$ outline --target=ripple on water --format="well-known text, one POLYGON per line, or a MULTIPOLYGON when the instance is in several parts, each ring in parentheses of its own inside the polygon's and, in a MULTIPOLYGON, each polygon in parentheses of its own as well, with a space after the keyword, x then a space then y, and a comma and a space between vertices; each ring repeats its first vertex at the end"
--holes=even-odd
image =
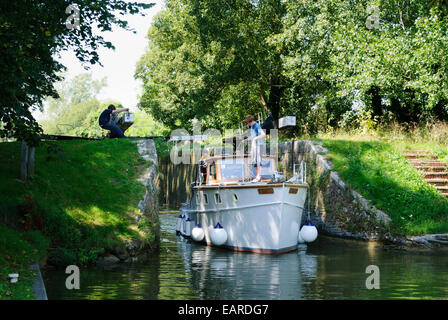
POLYGON ((350 242, 321 237, 314 243, 308 245, 300 245, 297 251, 279 255, 264 255, 229 251, 200 245, 175 235, 175 230, 177 214, 162 214, 160 218, 161 224, 161 250, 144 263, 122 264, 108 268, 81 268, 81 290, 65 290, 66 275, 63 270, 45 270, 44 277, 49 299, 448 299, 448 256, 425 255, 391 252, 381 248, 368 246, 364 243, 350 242), (367 290, 365 284, 366 279, 369 275, 365 273, 366 266, 376 264, 380 270, 380 290, 367 290))

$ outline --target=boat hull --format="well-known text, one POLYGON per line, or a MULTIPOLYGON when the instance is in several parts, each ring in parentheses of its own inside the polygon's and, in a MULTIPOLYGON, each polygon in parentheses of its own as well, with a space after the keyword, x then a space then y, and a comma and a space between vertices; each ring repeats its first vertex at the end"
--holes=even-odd
POLYGON ((184 206, 181 210, 182 219, 180 231, 182 235, 187 236, 191 235, 191 229, 198 224, 204 231, 205 236, 202 243, 210 246, 214 245, 210 235, 213 229, 218 223, 222 225, 227 234, 227 241, 221 247, 237 251, 247 251, 266 254, 272 254, 288 252, 297 249, 298 235, 307 188, 302 185, 292 185, 278 184, 275 185, 237 186, 226 188, 214 188, 210 187, 202 188, 195 188, 190 206, 184 206), (186 224, 188 218, 191 222, 186 224))

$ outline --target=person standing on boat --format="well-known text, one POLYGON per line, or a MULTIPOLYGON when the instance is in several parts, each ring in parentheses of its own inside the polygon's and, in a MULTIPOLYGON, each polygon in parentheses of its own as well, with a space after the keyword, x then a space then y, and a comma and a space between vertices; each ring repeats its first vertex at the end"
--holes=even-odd
MULTIPOLYGON (((261 179, 261 167, 262 153, 261 155, 262 150, 261 146, 263 145, 263 139, 265 136, 265 134, 259 123, 255 121, 254 115, 246 115, 244 121, 250 128, 251 138, 251 160, 256 169, 256 178, 251 182, 259 182, 261 179)), ((248 140, 246 137, 243 142, 248 140)))
POLYGON ((124 134, 122 130, 117 126, 113 120, 113 116, 118 114, 122 112, 129 111, 129 109, 127 108, 116 109, 116 107, 112 104, 110 104, 107 109, 102 112, 99 118, 99 124, 101 128, 105 129, 110 131, 111 133, 110 137, 113 138, 123 138, 124 134))

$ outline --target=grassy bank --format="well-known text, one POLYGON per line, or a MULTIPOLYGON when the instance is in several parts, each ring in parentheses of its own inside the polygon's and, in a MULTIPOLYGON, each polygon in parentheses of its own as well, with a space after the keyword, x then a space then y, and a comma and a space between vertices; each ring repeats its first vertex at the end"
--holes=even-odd
MULTIPOLYGON (((21 270, 25 276, 32 276, 30 272, 26 273, 29 263, 46 257, 50 264, 65 266, 71 264, 83 265, 95 262, 100 254, 123 244, 127 239, 138 239, 151 242, 153 236, 146 222, 136 226, 136 217, 140 214, 137 207, 138 202, 144 196, 144 186, 136 179, 148 163, 138 155, 137 146, 128 140, 118 140, 88 141, 55 141, 42 143, 36 150, 35 175, 25 183, 18 181, 20 161, 20 143, 0 143, 0 174, 2 181, 0 188, 0 225, 2 229, 0 237, 1 244, 0 259, 2 273, 0 277, 0 298, 9 298, 14 299, 31 297, 17 286, 13 287, 7 283, 7 272, 21 270)), ((19 283, 27 283, 28 279, 20 277, 19 283)))
POLYGON ((365 135, 343 134, 322 135, 318 140, 322 141, 324 146, 329 149, 329 158, 344 181, 372 202, 375 206, 388 214, 392 220, 392 232, 398 235, 416 235, 432 233, 448 233, 448 200, 432 186, 425 182, 422 176, 404 157, 404 150, 426 150, 438 156, 440 160, 447 162, 448 158, 448 150, 442 141, 437 141, 414 135, 407 135, 395 132, 386 133, 365 135))
POLYGON ((29 269, 29 265, 35 263, 41 263, 46 255, 49 240, 39 232, 35 231, 31 231, 25 233, 0 226, 0 271, 0 300, 9 299, 35 299, 32 291, 33 279, 35 276, 35 272, 29 269), (19 281, 14 284, 10 283, 8 276, 11 273, 19 273, 19 281))

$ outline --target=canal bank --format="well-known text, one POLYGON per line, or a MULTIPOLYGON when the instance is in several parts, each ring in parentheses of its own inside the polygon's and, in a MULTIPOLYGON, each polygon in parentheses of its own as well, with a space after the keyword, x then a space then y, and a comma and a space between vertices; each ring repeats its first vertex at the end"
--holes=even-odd
MULTIPOLYGON (((439 250, 410 251, 396 245, 384 245, 385 240, 378 237, 357 237, 355 232, 340 234, 323 232, 324 228, 320 226, 321 234, 316 242, 308 245, 300 245, 297 251, 280 255, 270 256, 240 253, 202 246, 174 234, 178 208, 177 204, 172 207, 174 213, 166 213, 162 210, 161 218, 160 249, 142 260, 131 263, 119 263, 80 268, 81 288, 77 290, 68 290, 65 286, 66 274, 61 270, 45 270, 44 277, 46 282, 49 299, 407 299, 411 298, 428 299, 445 299, 448 295, 446 288, 448 255, 439 250), (381 273, 381 290, 370 290, 366 288, 366 268, 371 265, 378 266, 381 273)), ((159 206, 167 208, 166 198, 181 202, 188 197, 188 188, 194 174, 194 166, 186 165, 166 171, 161 164, 159 160, 160 195, 159 206)), ((295 150, 304 150, 293 155, 286 146, 282 152, 285 169, 301 157, 312 164, 312 159, 305 144, 296 146, 295 150)), ((310 169, 309 180, 313 187, 325 186, 328 180, 322 179, 310 169)), ((315 208, 319 208, 317 191, 311 198, 315 208)), ((322 210, 317 214, 314 208, 311 219, 322 218, 322 210)), ((320 206, 326 210, 324 214, 325 222, 330 222, 328 208, 320 206)), ((315 155, 323 155, 323 150, 315 148, 315 155)), ((329 177, 328 173, 320 176, 329 177)))
POLYGON ((137 180, 144 186, 144 195, 136 205, 140 214, 135 216, 134 227, 139 229, 143 235, 142 237, 134 237, 119 243, 110 250, 106 251, 98 260, 96 264, 105 265, 121 262, 135 262, 139 260, 145 259, 156 250, 158 249, 160 236, 159 221, 159 191, 158 164, 157 151, 153 140, 149 139, 133 141, 137 145, 138 153, 145 162, 140 164, 143 169, 140 173, 137 180))
MULTIPOLYGON (((123 229, 122 223, 118 224, 110 222, 106 227, 112 229, 112 234, 106 237, 112 237, 111 243, 103 247, 102 251, 98 253, 97 258, 88 261, 88 264, 95 264, 100 266, 111 265, 121 262, 134 262, 146 259, 158 249, 159 244, 160 230, 158 217, 159 207, 158 201, 159 197, 158 166, 157 151, 153 140, 149 139, 131 141, 137 148, 136 156, 139 158, 135 163, 135 168, 131 168, 138 174, 133 177, 129 177, 129 167, 118 172, 125 175, 130 181, 114 178, 109 178, 107 182, 118 186, 115 194, 103 195, 107 197, 118 197, 121 189, 128 186, 129 190, 126 190, 129 195, 128 199, 121 198, 127 202, 126 208, 117 203, 118 210, 124 210, 118 213, 125 217, 119 217, 120 220, 126 220, 126 228, 130 231, 120 232, 113 231, 114 228, 123 229), (136 182, 140 187, 135 186, 136 182)), ((56 268, 70 264, 81 265, 86 264, 79 261, 68 261, 64 264, 56 264, 56 268)), ((122 150, 116 148, 115 152, 121 152, 122 150)), ((115 198, 111 200, 116 202, 115 198)))
POLYGON ((35 299, 36 300, 48 300, 48 298, 46 292, 45 286, 41 272, 38 264, 32 264, 31 266, 30 264, 30 269, 34 270, 36 274, 36 275, 33 282, 33 291, 32 289, 35 299))
MULTIPOLYGON (((371 186, 367 184, 356 187, 343 180, 333 164, 329 159, 329 150, 323 146, 321 141, 304 141, 290 142, 296 146, 290 146, 290 150, 298 150, 296 156, 305 160, 308 164, 311 194, 311 220, 318 228, 321 234, 342 238, 369 241, 377 241, 403 249, 415 251, 433 249, 448 253, 448 233, 409 235, 397 228, 397 212, 390 212, 398 209, 383 203, 384 211, 378 209, 371 200, 361 195, 371 186), (391 217, 391 213, 395 216, 395 221, 391 217)), ((400 196, 420 197, 423 193, 432 193, 431 186, 427 185, 417 173, 412 172, 413 168, 408 168, 403 164, 404 158, 399 152, 392 150, 397 159, 394 159, 396 167, 396 175, 401 171, 411 170, 410 179, 421 180, 421 191, 417 189, 411 193, 411 189, 406 189, 400 196)), ((443 204, 446 208, 446 199, 441 195, 435 195, 432 205, 443 204)), ((376 192, 384 193, 393 192, 396 190, 389 190, 387 185, 378 185, 376 192)), ((375 170, 380 177, 385 175, 380 163, 375 170)), ((360 161, 357 161, 356 166, 367 166, 360 161)), ((388 177, 395 185, 394 176, 388 177)), ((407 219, 407 216, 401 216, 400 219, 407 219)), ((400 208, 405 211, 405 207, 400 208)), ((412 224, 412 219, 408 222, 412 224)))
POLYGON ((39 263, 41 271, 47 267, 64 269, 69 265, 81 266, 114 263, 118 261, 135 261, 145 254, 150 254, 158 249, 159 241, 157 170, 157 155, 153 142, 122 139, 109 139, 98 141, 43 141, 35 150, 35 174, 25 182, 17 180, 17 170, 20 160, 20 142, 0 143, 0 173, 4 179, 0 187, 0 248, 0 264, 4 273, 0 276, 0 299, 34 299, 33 284, 36 272, 29 268, 30 264, 39 263), (20 274, 18 283, 11 283, 8 274, 20 274))
MULTIPOLYGON (((182 297, 194 299, 199 297, 197 294, 186 288, 192 285, 190 281, 186 281, 186 278, 193 277, 192 274, 186 275, 185 274, 184 268, 191 268, 193 259, 198 264, 207 260, 209 255, 220 255, 221 250, 216 251, 208 251, 204 253, 197 253, 197 249, 202 250, 201 246, 197 246, 181 238, 170 238, 165 231, 164 235, 160 236, 161 247, 160 252, 149 255, 134 264, 122 263, 115 263, 122 261, 132 261, 132 259, 115 259, 110 263, 100 265, 96 268, 83 267, 81 270, 85 273, 87 278, 83 279, 84 283, 96 284, 97 287, 102 287, 94 278, 102 279, 112 287, 114 286, 108 281, 114 281, 119 279, 114 276, 121 277, 126 277, 122 274, 132 273, 133 277, 129 278, 129 281, 137 281, 137 283, 133 285, 129 284, 117 284, 116 289, 122 293, 116 293, 107 291, 100 294, 99 297, 107 299, 114 299, 122 294, 126 297, 132 298, 136 297, 140 298, 144 297, 148 297, 151 299, 172 299, 176 297, 170 290, 181 292, 182 297), (173 270, 167 271, 163 268, 169 268, 164 265, 170 258, 163 255, 170 252, 174 255, 170 257, 177 259, 178 255, 183 255, 185 259, 190 259, 190 262, 183 260, 181 264, 178 264, 176 268, 183 276, 176 278, 173 274, 173 270), (139 286, 141 285, 148 285, 154 292, 144 292, 143 294, 139 286), (169 272, 171 279, 160 279, 160 272, 169 272), (178 284, 170 280, 175 279, 184 283, 178 287, 178 284), (128 290, 135 290, 131 295, 127 295, 128 290), (175 244, 176 250, 169 244, 175 244), (108 271, 113 271, 113 275, 109 274, 108 271), (161 291, 161 282, 163 282, 162 289, 161 291), (141 270, 144 274, 139 274, 141 270), (187 251, 191 249, 191 253, 187 251), (146 270, 150 268, 150 272, 146 270), (187 257, 191 254, 190 258, 187 257)), ((325 229, 321 226, 319 226, 321 235, 326 234, 333 236, 333 237, 348 238, 352 240, 348 242, 340 242, 342 247, 347 247, 349 251, 355 246, 359 244, 359 242, 354 240, 363 240, 360 245, 363 249, 363 254, 370 252, 375 248, 374 252, 400 252, 404 260, 407 257, 412 257, 410 261, 417 261, 413 254, 402 252, 401 247, 396 245, 383 247, 381 243, 374 242, 373 240, 387 242, 387 238, 381 238, 374 234, 371 238, 359 236, 354 232, 347 230, 341 232, 350 232, 348 233, 340 233, 332 232, 325 233, 325 229), (351 243, 354 245, 347 245, 351 243)), ((164 169, 160 170, 158 175, 154 175, 155 171, 147 174, 146 178, 158 176, 162 180, 160 190, 164 193, 172 196, 173 194, 180 202, 187 198, 187 192, 190 182, 194 179, 188 179, 193 174, 194 166, 191 166, 183 168, 184 172, 178 176, 175 172, 173 168, 171 180, 164 169), (167 192, 166 185, 164 185, 168 179, 171 184, 171 189, 167 192), (182 187, 183 189, 176 189, 176 187, 182 187)), ((309 153, 309 149, 307 149, 305 144, 294 147, 294 150, 302 150, 305 152, 296 152, 293 154, 287 150, 293 150, 291 142, 291 149, 285 146, 281 154, 283 158, 281 161, 285 161, 284 169, 287 169, 289 165, 299 160, 301 156, 306 160, 309 161, 309 181, 317 190, 319 186, 325 186, 324 182, 328 183, 329 181, 319 177, 318 175, 312 172, 312 158, 308 155, 309 159, 307 159, 307 153, 309 153), (289 157, 295 160, 286 160, 289 157)), ((226 256, 234 253, 222 253, 226 257, 222 259, 211 259, 209 265, 200 270, 206 273, 205 275, 195 272, 194 277, 198 277, 203 279, 208 277, 207 271, 216 267, 223 272, 239 263, 246 263, 239 260, 232 256, 226 256)), ((324 208, 326 211, 319 210, 320 217, 317 216, 316 209, 311 212, 312 216, 312 219, 318 218, 322 219, 322 214, 327 224, 327 231, 331 216, 327 207, 323 206, 319 207, 318 194, 317 192, 311 197, 312 203, 317 204, 312 208, 324 208)), ((317 297, 320 295, 294 295, 290 296, 277 293, 266 296, 260 296, 261 298, 290 297, 293 299, 303 299, 317 297)), ((323 250, 327 250, 324 247, 332 248, 331 244, 335 242, 334 238, 319 237, 323 239, 319 241, 315 244, 323 250)), ((48 274, 51 279, 59 277, 65 279, 67 275, 60 270, 48 270, 48 274), (58 277, 55 273, 61 274, 58 277)), ((266 268, 276 268, 278 273, 283 273, 288 274, 285 263, 285 267, 275 264, 269 266, 270 260, 266 263, 266 268)), ((313 265, 305 254, 303 262, 290 261, 290 263, 307 268, 308 265, 313 265)), ((141 203, 151 204, 155 203, 153 195, 151 191, 146 193, 145 197, 141 203)), ((314 244, 307 246, 300 246, 298 252, 295 254, 303 254, 304 249, 314 250, 314 244)), ((56 299, 59 294, 64 296, 66 288, 62 288, 60 292, 49 294, 50 299, 56 299)), ((206 284, 200 283, 198 288, 195 287, 195 290, 204 291, 204 286, 213 286, 207 279, 206 284)), ((433 254, 428 256, 439 257, 444 257, 447 255, 437 250, 432 250, 433 254)), ((244 292, 244 288, 238 288, 237 292, 246 298, 250 297, 250 294, 244 292)), ((233 270, 228 275, 228 280, 238 272, 242 272, 242 270, 233 270)), ((200 297, 209 298, 215 296, 207 292, 205 293, 201 293, 200 297)), ((318 151, 313 153, 317 156, 324 156, 324 150, 318 149, 318 151)), ((258 261, 251 261, 245 264, 249 270, 252 263, 262 263, 258 261)), ((170 223, 168 223, 168 230, 174 234, 175 231, 170 223)), ((88 293, 88 298, 97 298, 96 293, 92 293, 88 293)), ((166 215, 166 218, 174 220, 177 214, 172 215, 166 215)), ((319 175, 322 177, 332 177, 331 172, 329 173, 319 175)), ((376 219, 370 219, 370 221, 377 221, 375 212, 370 214, 376 219)), ((299 280, 291 278, 285 282, 292 281, 301 282, 299 280)), ((340 298, 350 297, 352 295, 339 295, 340 298)), ((439 290, 436 296, 438 298, 443 296, 439 290)), ((160 205, 164 205, 163 197, 161 196, 160 201, 160 205)), ((362 296, 366 298, 374 298, 377 296, 362 296)), ((350 260, 357 260, 353 257, 346 257, 350 260)), ((436 267, 444 275, 442 268, 436 267)), ((389 298, 393 297, 386 294, 384 298, 389 298)), ((269 286, 269 284, 264 283, 261 287, 265 286, 269 286)), ((92 287, 89 285, 87 290, 91 290, 92 287)), ((159 161, 159 168, 163 167, 159 161)), ((406 243, 403 247, 409 247, 406 243)), ((255 294, 255 288, 251 294, 255 294)), ((83 293, 85 293, 79 292, 81 298, 83 293)), ((254 259, 260 259, 256 257, 251 257, 254 259)), ((357 285, 359 290, 363 289, 357 285)), ((215 276, 219 275, 218 270, 215 276)), ((361 276, 357 276, 359 281, 361 276)), ((208 250, 212 249, 213 248, 205 249, 203 250, 208 250)), ((177 209, 178 205, 173 207, 177 209)), ((275 281, 279 282, 280 278, 275 281)), ((283 286, 288 287, 285 283, 283 286)), ((145 155, 145 151, 141 154, 145 155)), ((417 256, 421 256, 420 252, 417 256)), ((341 290, 345 290, 343 286, 341 290)), ((427 293, 425 288, 423 291, 427 293)), ((396 268, 399 268, 398 263, 396 268)), ((284 255, 288 257, 291 255, 284 255)), ((234 289, 228 289, 232 291, 234 289)), ((237 297, 239 295, 235 293, 237 297)))
MULTIPOLYGON (((99 256, 95 264, 99 267, 111 266, 121 262, 136 262, 148 259, 159 248, 160 236, 159 213, 159 196, 158 165, 157 152, 153 140, 147 139, 134 141, 137 147, 138 153, 145 162, 139 164, 143 169, 141 170, 137 180, 144 186, 144 194, 136 206, 141 214, 135 216, 134 227, 140 229, 142 233, 151 236, 134 237, 118 243, 110 248, 105 248, 105 252, 99 256)), ((33 290, 36 300, 48 300, 44 283, 38 264, 33 264, 32 269, 36 271, 36 277, 33 283, 33 290)), ((49 279, 50 283, 53 280, 49 279)))

